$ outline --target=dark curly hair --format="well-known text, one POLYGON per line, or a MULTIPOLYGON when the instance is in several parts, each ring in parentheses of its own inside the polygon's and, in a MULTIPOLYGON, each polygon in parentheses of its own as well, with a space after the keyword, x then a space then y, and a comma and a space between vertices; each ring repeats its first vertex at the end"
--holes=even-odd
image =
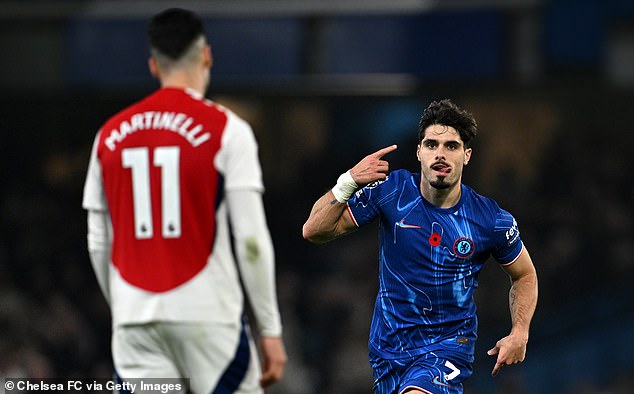
POLYGON ((418 131, 419 143, 424 139, 426 129, 432 125, 441 125, 453 127, 459 134, 464 144, 465 148, 469 147, 471 142, 477 136, 477 124, 472 114, 460 108, 449 99, 444 99, 439 101, 433 101, 424 111, 420 119, 418 131))

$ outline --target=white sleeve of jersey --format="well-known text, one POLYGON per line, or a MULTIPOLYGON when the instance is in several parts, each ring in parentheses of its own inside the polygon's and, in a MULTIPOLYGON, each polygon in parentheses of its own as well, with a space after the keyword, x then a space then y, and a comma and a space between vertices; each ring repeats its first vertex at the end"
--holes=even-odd
POLYGON ((100 287, 104 296, 108 302, 110 301, 109 286, 109 270, 111 250, 111 227, 109 213, 105 196, 103 184, 101 167, 97 155, 97 150, 100 132, 96 136, 92 148, 84 189, 82 205, 84 209, 88 209, 88 228, 87 241, 89 254, 92 265, 100 287))
POLYGON ((110 302, 109 280, 110 274, 110 268, 112 233, 110 218, 108 211, 99 211, 90 209, 88 212, 88 230, 87 239, 89 255, 97 280, 107 302, 110 302))
POLYGON ((260 191, 264 190, 261 167, 259 162, 257 142, 249 124, 230 111, 227 111, 227 124, 221 142, 221 148, 216 156, 215 161, 216 167, 224 177, 224 186, 226 190, 249 189, 260 191))
POLYGON ((84 188, 82 205, 84 209, 106 210, 108 209, 103 186, 101 166, 97 157, 97 149, 100 132, 98 132, 93 144, 84 188))
POLYGON ((275 266, 273 245, 267 225, 262 199, 260 191, 244 189, 242 190, 229 190, 226 195, 230 218, 235 238, 235 247, 239 266, 246 292, 254 313, 259 331, 262 336, 281 336, 282 331, 281 320, 277 301, 275 281, 275 266))

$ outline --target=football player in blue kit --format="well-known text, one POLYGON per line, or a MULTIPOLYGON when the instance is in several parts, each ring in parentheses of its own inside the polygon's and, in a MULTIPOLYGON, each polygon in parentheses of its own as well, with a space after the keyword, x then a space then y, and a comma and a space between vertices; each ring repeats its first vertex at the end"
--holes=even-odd
POLYGON ((382 157, 398 148, 394 144, 367 156, 339 178, 335 186, 315 203, 303 228, 303 236, 312 242, 322 243, 352 232, 374 220, 379 220, 379 288, 373 315, 369 341, 370 362, 374 372, 374 390, 378 393, 463 393, 462 382, 472 374, 477 326, 476 308, 473 296, 478 284, 478 273, 491 255, 509 276, 511 283, 509 298, 512 326, 508 335, 498 341, 488 354, 496 359, 491 375, 496 376, 502 367, 524 361, 529 334, 529 326, 536 307, 538 288, 536 271, 526 248, 521 240, 516 220, 493 200, 480 195, 462 182, 462 172, 472 156, 471 142, 477 132, 476 122, 472 115, 447 99, 430 103, 425 110, 419 124, 419 142, 416 152, 420 165, 420 173, 398 170, 390 172, 388 162, 382 157))

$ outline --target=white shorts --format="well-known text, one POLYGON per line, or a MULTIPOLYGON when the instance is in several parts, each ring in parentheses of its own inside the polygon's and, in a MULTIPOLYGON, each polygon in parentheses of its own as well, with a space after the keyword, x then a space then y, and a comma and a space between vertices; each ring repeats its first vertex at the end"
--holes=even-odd
POLYGON ((160 378, 177 378, 184 379, 184 386, 194 394, 218 392, 252 394, 264 392, 259 384, 260 368, 257 353, 252 339, 244 324, 242 327, 194 322, 154 322, 150 323, 119 326, 113 328, 112 347, 113 360, 117 375, 124 381, 160 378))

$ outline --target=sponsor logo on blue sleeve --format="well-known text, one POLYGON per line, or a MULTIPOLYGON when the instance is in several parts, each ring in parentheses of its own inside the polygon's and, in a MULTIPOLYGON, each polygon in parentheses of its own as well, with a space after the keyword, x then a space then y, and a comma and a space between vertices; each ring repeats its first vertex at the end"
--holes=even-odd
POLYGON ((512 227, 508 230, 505 232, 507 242, 509 246, 515 243, 519 237, 519 231, 517 223, 515 219, 513 221, 512 227))

